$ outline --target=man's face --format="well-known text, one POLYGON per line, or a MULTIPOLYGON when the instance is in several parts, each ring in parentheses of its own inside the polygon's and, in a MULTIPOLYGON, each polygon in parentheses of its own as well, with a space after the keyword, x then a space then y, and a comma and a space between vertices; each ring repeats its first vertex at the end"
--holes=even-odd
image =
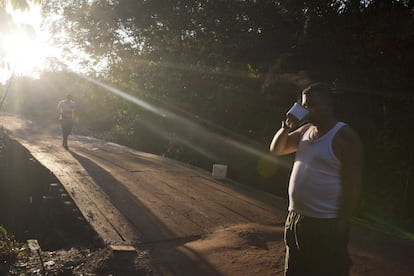
POLYGON ((309 110, 308 121, 313 124, 317 124, 321 120, 326 119, 326 117, 331 115, 331 109, 329 105, 324 101, 318 93, 306 94, 308 93, 303 93, 302 96, 302 105, 309 110))

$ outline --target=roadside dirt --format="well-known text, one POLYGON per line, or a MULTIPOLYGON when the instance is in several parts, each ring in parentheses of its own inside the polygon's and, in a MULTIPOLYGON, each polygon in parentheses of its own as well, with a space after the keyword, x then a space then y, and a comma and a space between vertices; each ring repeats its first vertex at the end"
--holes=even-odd
MULTIPOLYGON (((103 248, 74 248, 42 253, 42 260, 49 275, 283 275, 284 256, 283 225, 286 207, 285 200, 232 183, 219 182, 211 178, 208 172, 157 156, 135 151, 124 147, 82 136, 71 136, 70 153, 61 149, 57 128, 40 133, 41 137, 21 120, 1 115, 0 122, 14 136, 24 140, 31 150, 49 161, 50 166, 65 162, 67 169, 82 176, 82 180, 98 186, 97 191, 103 194, 102 200, 106 200, 116 207, 114 213, 122 217, 119 221, 128 221, 127 230, 118 230, 135 248, 134 252, 112 250, 109 245, 103 248)), ((351 275, 414 275, 414 243, 383 232, 371 225, 355 220, 352 226, 349 249, 353 263, 351 275)), ((20 259, 10 271, 10 275, 43 275, 40 259, 35 253, 20 259)), ((64 170, 59 170, 62 176, 66 175, 64 170)))
MULTIPOLYGON (((139 245, 136 252, 114 252, 109 248, 95 250, 75 248, 53 252, 43 252, 42 255, 48 275, 283 275, 284 256, 283 233, 283 226, 274 226, 254 224, 243 224, 217 228, 199 239, 191 241, 173 241, 139 245)), ((382 232, 373 236, 381 235, 381 239, 377 236, 371 240, 377 244, 368 247, 366 243, 358 244, 356 240, 361 239, 370 239, 369 235, 354 239, 350 246, 350 250, 353 263, 351 275, 356 276, 398 275, 405 276, 413 275, 414 269, 412 263, 412 245, 402 245, 400 240, 393 237, 382 236, 382 232)), ((28 258, 21 258, 11 270, 9 275, 42 275, 42 269, 39 258, 35 254, 28 258)))

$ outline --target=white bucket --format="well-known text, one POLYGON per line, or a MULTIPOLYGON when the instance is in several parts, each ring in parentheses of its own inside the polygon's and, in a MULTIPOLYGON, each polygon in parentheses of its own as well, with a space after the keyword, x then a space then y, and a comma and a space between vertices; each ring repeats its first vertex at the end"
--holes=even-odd
POLYGON ((213 178, 218 179, 225 179, 227 176, 227 165, 218 164, 214 164, 213 167, 212 174, 213 178))

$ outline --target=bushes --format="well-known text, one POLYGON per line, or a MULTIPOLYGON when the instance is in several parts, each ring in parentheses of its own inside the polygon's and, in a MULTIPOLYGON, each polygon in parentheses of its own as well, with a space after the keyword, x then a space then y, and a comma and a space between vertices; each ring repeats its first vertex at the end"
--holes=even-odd
POLYGON ((0 271, 1 273, 3 267, 5 266, 9 266, 13 263, 14 263, 18 255, 24 251, 26 247, 25 246, 25 245, 19 242, 14 239, 13 235, 10 235, 7 231, 3 226, 0 226, 0 266, 0 271))

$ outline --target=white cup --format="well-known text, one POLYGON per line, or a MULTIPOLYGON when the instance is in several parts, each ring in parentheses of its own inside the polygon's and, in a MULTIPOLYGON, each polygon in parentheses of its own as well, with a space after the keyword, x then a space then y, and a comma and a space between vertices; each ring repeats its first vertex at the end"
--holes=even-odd
POLYGON ((305 107, 300 104, 296 102, 295 102, 291 108, 290 108, 286 114, 286 115, 291 117, 299 123, 303 122, 306 118, 308 116, 309 112, 305 107))

